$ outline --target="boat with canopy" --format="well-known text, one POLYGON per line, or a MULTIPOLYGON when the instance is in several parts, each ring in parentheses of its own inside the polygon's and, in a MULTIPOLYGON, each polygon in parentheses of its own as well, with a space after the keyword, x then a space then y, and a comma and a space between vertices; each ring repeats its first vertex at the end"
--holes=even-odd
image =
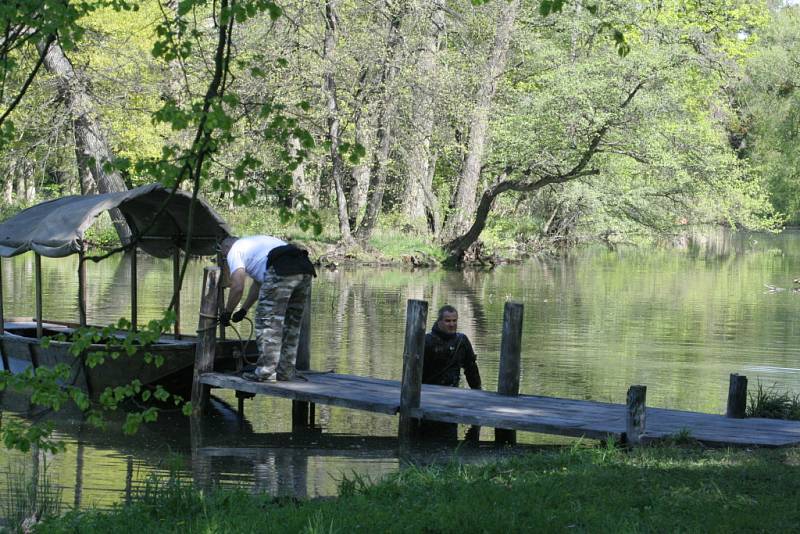
MULTIPOLYGON (((183 191, 169 189, 159 184, 150 184, 126 191, 106 194, 68 196, 44 202, 26 209, 0 224, 0 360, 3 370, 18 373, 30 367, 52 366, 63 362, 71 366, 70 383, 83 388, 95 399, 105 388, 128 384, 136 378, 145 386, 162 383, 190 386, 196 341, 194 336, 184 336, 180 330, 180 263, 183 256, 216 256, 219 242, 232 235, 229 226, 206 202, 183 191), (91 345, 77 357, 70 352, 72 342, 64 340, 78 329, 87 326, 86 309, 86 231, 102 213, 117 208, 132 231, 133 239, 126 249, 131 251, 130 275, 131 329, 137 331, 137 250, 158 258, 173 258, 174 331, 137 350, 135 354, 105 359, 104 364, 94 367, 85 364, 87 355, 93 351, 108 353, 111 347, 120 345, 128 332, 116 331, 106 343, 91 345), (42 280, 41 257, 60 258, 79 254, 78 271, 77 322, 46 320, 42 316, 42 280), (31 318, 5 318, 3 310, 2 277, 2 259, 28 253, 34 253, 35 315, 31 318), (154 365, 152 356, 157 356, 162 365, 154 365), (50 338, 47 344, 41 341, 44 337, 50 338)), ((220 360, 230 357, 237 360, 243 351, 256 350, 233 340, 225 341, 222 327, 216 351, 220 360)))

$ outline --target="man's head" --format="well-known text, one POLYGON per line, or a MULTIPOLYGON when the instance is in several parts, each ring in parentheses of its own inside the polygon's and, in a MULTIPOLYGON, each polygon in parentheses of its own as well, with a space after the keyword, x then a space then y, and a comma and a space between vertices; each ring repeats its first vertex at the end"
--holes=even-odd
POLYGON ((239 238, 234 236, 231 236, 224 239, 218 244, 218 249, 224 259, 228 253, 231 249, 233 245, 239 238))
POLYGON ((233 245, 238 239, 238 237, 232 236, 226 238, 218 244, 217 249, 221 257, 219 266, 222 270, 222 278, 221 283, 223 287, 229 287, 230 283, 230 273, 227 261, 227 256, 233 245))
POLYGON ((445 305, 439 309, 436 324, 439 330, 449 334, 453 334, 457 332, 458 322, 458 312, 453 306, 445 305))

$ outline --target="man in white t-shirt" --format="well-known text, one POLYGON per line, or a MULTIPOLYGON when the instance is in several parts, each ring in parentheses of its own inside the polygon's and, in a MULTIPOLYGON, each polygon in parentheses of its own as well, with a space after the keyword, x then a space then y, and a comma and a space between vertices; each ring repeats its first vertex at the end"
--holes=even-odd
POLYGON ((224 311, 220 317, 221 324, 227 326, 244 318, 254 303, 258 302, 255 317, 256 340, 260 355, 253 373, 243 373, 244 378, 257 381, 294 380, 297 376, 295 367, 301 322, 305 303, 315 271, 306 251, 272 236, 252 236, 240 238, 227 238, 221 244, 220 249, 225 258, 230 274, 229 296, 224 311), (245 282, 249 277, 252 283, 243 304, 234 312, 244 293, 245 282))

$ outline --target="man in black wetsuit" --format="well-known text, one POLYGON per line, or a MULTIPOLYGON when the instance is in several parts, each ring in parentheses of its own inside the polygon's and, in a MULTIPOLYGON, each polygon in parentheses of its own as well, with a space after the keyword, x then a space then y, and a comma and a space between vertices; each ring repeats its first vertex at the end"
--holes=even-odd
MULTIPOLYGON (((481 379, 476 360, 476 355, 470 342, 466 335, 457 331, 458 323, 458 312, 453 306, 446 305, 439 309, 437 319, 430 333, 426 333, 422 383, 458 387, 462 368, 469 387, 473 389, 481 389, 481 379)), ((457 439, 457 424, 423 421, 421 428, 424 435, 440 438, 457 439)), ((472 427, 467 433, 467 439, 477 440, 479 435, 479 427, 472 427)))

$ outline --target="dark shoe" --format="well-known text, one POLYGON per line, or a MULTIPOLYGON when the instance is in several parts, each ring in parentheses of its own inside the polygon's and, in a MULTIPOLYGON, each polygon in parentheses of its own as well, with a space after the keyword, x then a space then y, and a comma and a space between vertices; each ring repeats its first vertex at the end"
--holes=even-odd
POLYGON ((289 382, 294 381, 309 381, 306 377, 296 372, 293 376, 289 376, 281 374, 277 374, 277 381, 289 382))
POLYGON ((242 372, 242 378, 249 381, 259 382, 266 383, 272 383, 276 382, 276 376, 261 376, 253 372, 242 372))

